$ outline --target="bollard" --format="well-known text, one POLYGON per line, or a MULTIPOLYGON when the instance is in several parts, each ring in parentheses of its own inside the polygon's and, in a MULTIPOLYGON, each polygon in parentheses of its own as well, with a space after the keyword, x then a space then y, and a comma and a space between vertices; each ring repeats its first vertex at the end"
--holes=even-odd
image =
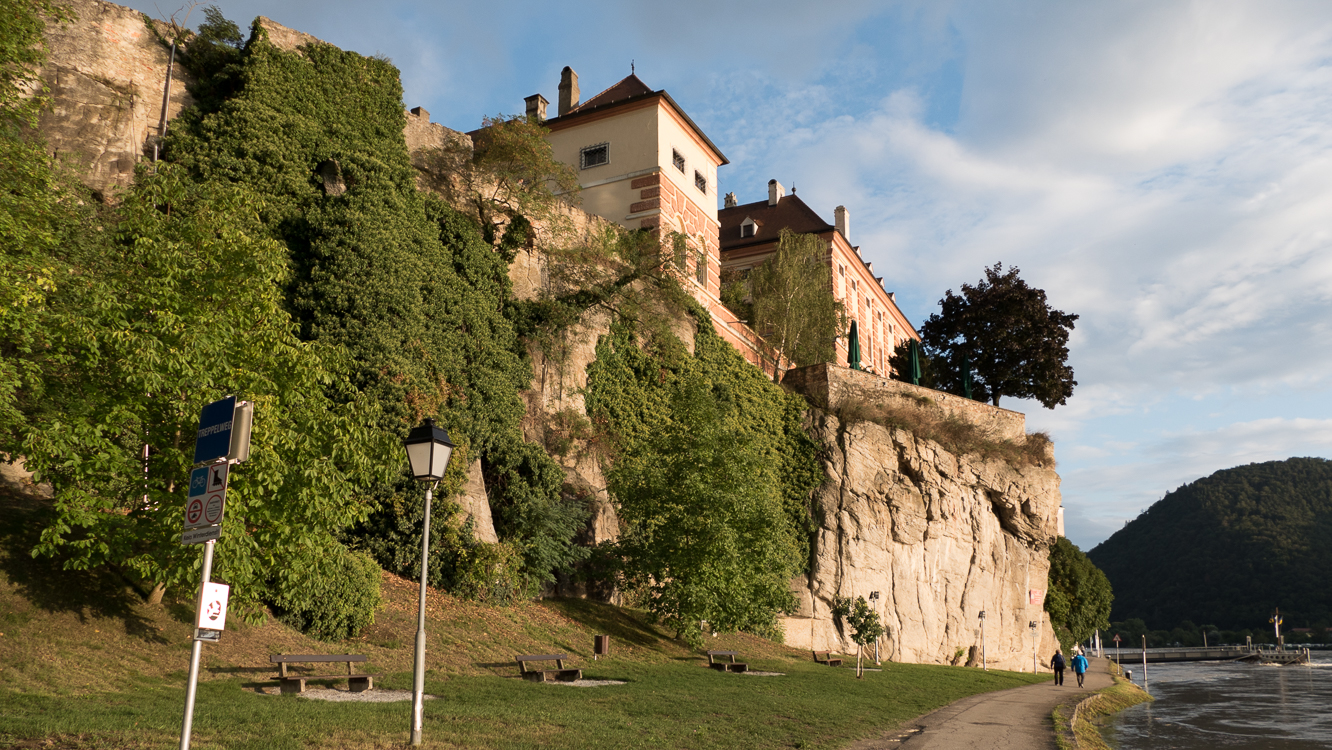
POLYGON ((1131 682, 1132 680, 1132 671, 1130 670, 1124 670, 1124 674, 1125 678, 1131 682))

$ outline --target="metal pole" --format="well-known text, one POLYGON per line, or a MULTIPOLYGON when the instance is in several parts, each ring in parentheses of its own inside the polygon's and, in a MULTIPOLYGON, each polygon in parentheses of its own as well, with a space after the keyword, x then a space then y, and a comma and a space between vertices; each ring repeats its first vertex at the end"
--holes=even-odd
POLYGON ((422 744, 423 710, 423 695, 425 664, 425 616, 431 508, 433 485, 426 489, 423 533, 418 615, 418 629, 416 634, 411 743, 414 747, 422 744))
MULTIPOLYGON (((193 639, 187 689, 186 703, 179 746, 180 750, 189 750, 190 744, 194 709, 202 645, 196 629, 193 639)), ((201 605, 204 584, 210 582, 215 540, 205 541, 200 590, 196 600, 196 615, 201 605)))
POLYGON ((1145 633, 1142 637, 1142 654, 1143 676, 1143 688, 1144 692, 1149 692, 1148 687, 1147 660, 1147 647, 1145 633))
POLYGON ((988 671, 985 625, 985 619, 981 618, 982 642, 982 651, 983 671, 988 671))

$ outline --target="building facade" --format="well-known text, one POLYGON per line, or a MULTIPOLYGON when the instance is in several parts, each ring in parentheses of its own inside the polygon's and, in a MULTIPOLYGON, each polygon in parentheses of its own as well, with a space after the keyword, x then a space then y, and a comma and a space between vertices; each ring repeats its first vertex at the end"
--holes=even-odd
POLYGON ((859 343, 861 368, 885 376, 891 375, 889 360, 896 345, 909 339, 919 340, 919 335, 895 303, 894 295, 883 288, 883 278, 875 275, 873 264, 862 260, 859 247, 849 242, 849 213, 842 205, 835 208, 833 224, 828 223, 793 193, 787 196, 783 186, 775 179, 768 182, 768 200, 738 205, 733 194, 727 194, 725 207, 718 212, 722 274, 740 279, 775 253, 781 230, 817 235, 828 243, 827 262, 832 273, 832 295, 844 305, 849 324, 847 333, 836 344, 837 364, 850 366, 848 344, 850 325, 854 325, 859 343))
POLYGON ((581 101, 577 73, 565 66, 560 79, 556 117, 547 118, 548 101, 539 93, 525 98, 527 116, 544 122, 555 160, 574 166, 581 189, 581 209, 631 229, 650 229, 666 236, 674 232, 687 238, 688 253, 677 261, 687 290, 712 314, 717 331, 753 363, 760 363, 760 338, 720 302, 720 257, 718 211, 718 169, 730 161, 665 90, 653 90, 632 74, 586 101, 581 101))

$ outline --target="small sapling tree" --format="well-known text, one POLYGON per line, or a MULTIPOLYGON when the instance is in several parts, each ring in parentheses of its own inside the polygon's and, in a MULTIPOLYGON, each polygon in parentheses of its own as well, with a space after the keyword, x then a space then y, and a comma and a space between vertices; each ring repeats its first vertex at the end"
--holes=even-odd
POLYGON ((834 601, 833 616, 840 620, 851 632, 851 638, 857 645, 857 679, 863 678, 863 656, 865 648, 882 636, 885 630, 877 613, 873 610, 864 597, 859 597, 853 602, 848 598, 838 598, 834 601))

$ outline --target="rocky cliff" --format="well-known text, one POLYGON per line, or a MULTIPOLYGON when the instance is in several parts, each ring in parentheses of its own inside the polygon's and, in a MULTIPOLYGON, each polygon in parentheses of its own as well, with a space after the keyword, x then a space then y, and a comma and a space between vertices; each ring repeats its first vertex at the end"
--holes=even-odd
MULTIPOLYGON (((834 598, 881 593, 876 603, 889 630, 879 645, 884 658, 914 662, 956 663, 979 660, 979 612, 987 612, 987 653, 991 666, 1030 670, 1034 638, 1027 624, 1037 621, 1038 653, 1048 655, 1054 649, 1054 636, 1031 592, 1046 589, 1048 548, 1058 534, 1059 491, 1052 461, 1024 464, 953 453, 906 430, 837 416, 848 401, 917 406, 977 426, 996 440, 1022 441, 1026 432, 1021 414, 823 364, 790 372, 784 382, 810 399, 809 430, 823 444, 825 480, 812 501, 818 527, 809 574, 792 582, 800 610, 785 620, 786 637, 793 645, 850 652, 853 644, 830 615, 834 598)), ((135 162, 151 155, 154 138, 190 101, 186 87, 192 78, 184 66, 173 65, 167 88, 169 49, 139 13, 99 0, 75 0, 76 23, 48 29, 52 57, 43 72, 54 105, 42 118, 40 131, 58 154, 74 154, 86 167, 86 183, 107 197, 131 180, 135 162)), ((585 418, 582 394, 599 336, 609 328, 609 314, 595 309, 556 342, 531 347, 535 378, 527 393, 526 439, 546 445, 567 417, 585 418)), ((593 518, 583 540, 591 544, 617 537, 618 521, 597 458, 575 437, 558 457, 567 474, 563 491, 586 499, 593 518)), ((408 114, 404 140, 421 174, 421 188, 446 191, 434 156, 467 141, 467 136, 433 122, 419 107, 408 114)), ((530 300, 552 290, 540 242, 518 253, 510 272, 516 297, 530 300)), ((473 518, 479 539, 495 541, 480 464, 473 462, 459 520, 473 518)), ((261 18, 271 41, 289 50, 318 40, 261 18)), ((573 210, 576 231, 597 231, 602 221, 573 210)), ((692 323, 680 317, 674 328, 692 349, 692 323)))
MULTIPOLYGON (((1057 644, 1039 599, 1047 587, 1048 549, 1058 536, 1059 482, 1051 457, 1031 465, 950 453, 936 442, 865 420, 846 422, 816 406, 809 413, 810 433, 822 444, 825 479, 811 502, 818 526, 809 574, 791 582, 800 610, 784 622, 788 644, 853 654, 855 646, 831 614, 835 597, 881 595, 875 603, 888 631, 880 643, 881 657, 897 661, 931 663, 979 663, 981 656, 980 612, 986 612, 986 654, 991 667, 1031 670, 1034 643, 1030 623, 1037 622, 1037 653, 1048 657, 1057 644)), ((844 402, 873 393, 880 398, 911 398, 918 408, 944 410, 947 406, 918 401, 961 399, 833 366, 821 365, 796 371, 785 381, 815 403, 843 412, 844 402)), ((1022 415, 971 402, 951 406, 981 413, 969 416, 976 424, 993 424, 996 435, 1009 435, 1022 415)))

